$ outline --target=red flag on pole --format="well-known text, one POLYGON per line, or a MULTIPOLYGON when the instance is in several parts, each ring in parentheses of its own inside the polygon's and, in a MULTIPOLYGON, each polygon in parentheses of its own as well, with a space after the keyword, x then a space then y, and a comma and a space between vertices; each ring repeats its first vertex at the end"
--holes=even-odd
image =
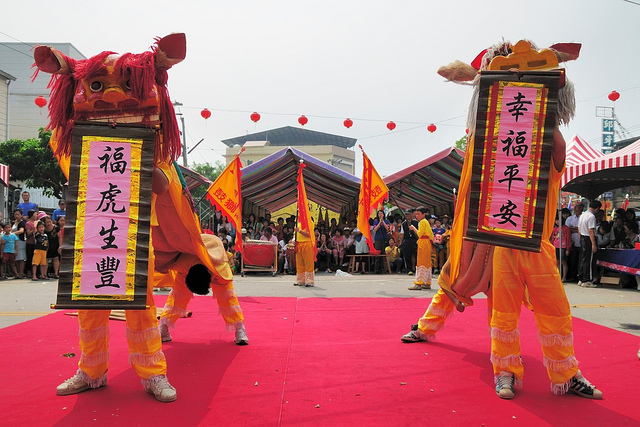
POLYGON ((372 209, 377 207, 385 198, 388 194, 388 188, 373 166, 370 160, 363 150, 361 146, 359 146, 363 154, 363 172, 360 189, 358 214, 357 223, 358 228, 366 239, 371 253, 378 254, 381 252, 374 248, 373 241, 370 230, 369 221, 372 209))
POLYGON ((225 169, 211 185, 207 191, 207 199, 226 216, 236 230, 236 236, 235 247, 237 252, 242 253, 242 238, 241 234, 242 224, 242 208, 241 185, 241 162, 238 156, 244 151, 244 147, 227 166, 225 169))
POLYGON ((313 248, 316 248, 316 243, 314 229, 309 207, 303 176, 303 170, 306 166, 303 160, 300 160, 297 179, 297 185, 298 195, 297 204, 298 216, 297 220, 300 224, 300 229, 305 232, 309 233, 313 248))

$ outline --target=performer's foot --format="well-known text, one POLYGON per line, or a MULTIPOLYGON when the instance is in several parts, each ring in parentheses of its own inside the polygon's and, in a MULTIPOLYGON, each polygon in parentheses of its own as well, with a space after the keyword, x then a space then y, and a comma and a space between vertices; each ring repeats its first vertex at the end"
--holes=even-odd
POLYGON ((304 284, 296 283, 292 284, 295 286, 304 286, 304 284))
POLYGON ((166 375, 157 375, 153 376, 147 380, 142 380, 143 385, 146 392, 153 394, 158 401, 165 403, 172 402, 177 399, 177 393, 175 388, 171 386, 167 379, 166 375))
POLYGON ((235 336, 234 342, 238 345, 248 345, 249 340, 247 336, 244 324, 241 325, 236 327, 235 336))
POLYGON ((164 324, 160 324, 162 325, 159 325, 159 330, 161 337, 162 342, 168 342, 172 341, 172 337, 170 333, 168 325, 164 324))
POLYGON ((415 285, 413 286, 408 288, 408 290, 422 290, 423 288, 423 286, 421 285, 415 285))
POLYGON ((604 394, 593 385, 578 371, 578 372, 570 381, 569 391, 579 396, 592 399, 601 400, 604 394))
POLYGON ((496 392, 498 396, 503 399, 511 399, 515 397, 515 391, 514 387, 515 385, 515 378, 513 373, 505 371, 501 371, 499 375, 496 379, 496 392))
POLYGON ((308 283, 303 286, 307 287, 314 287, 314 284, 312 283, 308 283))
POLYGON ((419 325, 415 324, 411 326, 411 331, 401 337, 401 341, 408 343, 410 343, 422 341, 427 341, 420 333, 418 330, 418 326, 419 325))
POLYGON ((80 370, 78 370, 74 376, 66 380, 57 387, 57 396, 63 396, 75 394, 95 388, 99 388, 105 386, 107 383, 107 378, 105 374, 102 379, 95 380, 97 383, 92 387, 91 381, 87 374, 80 370))

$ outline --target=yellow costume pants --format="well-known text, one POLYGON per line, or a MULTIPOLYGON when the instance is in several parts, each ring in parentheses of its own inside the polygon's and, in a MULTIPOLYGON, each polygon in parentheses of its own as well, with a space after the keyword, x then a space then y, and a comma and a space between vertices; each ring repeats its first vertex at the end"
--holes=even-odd
MULTIPOLYGON (((447 296, 442 289, 439 289, 434 296, 430 304, 422 318, 418 322, 418 329, 420 336, 428 341, 434 341, 436 333, 444 326, 447 319, 453 315, 455 306, 451 300, 447 296)), ((487 321, 490 325, 492 312, 492 301, 490 292, 487 296, 487 303, 488 307, 487 316, 487 321)))
POLYGON ((311 241, 296 242, 296 265, 297 277, 296 282, 299 284, 314 284, 314 249, 311 241))
MULTIPOLYGON (((175 328, 175 322, 186 313, 189 301, 193 298, 193 294, 187 287, 185 281, 186 274, 176 274, 172 289, 167 299, 161 315, 160 324, 165 324, 171 328, 175 328)), ((225 322, 227 329, 233 331, 238 322, 243 323, 244 319, 242 311, 231 281, 225 284, 216 281, 214 276, 211 284, 211 288, 218 304, 219 311, 225 322)), ((172 270, 169 274, 173 274, 172 270)))
POLYGON ((429 239, 420 238, 417 245, 416 270, 416 277, 414 281, 414 285, 431 285, 432 263, 432 246, 429 239))
MULTIPOLYGON (((126 332, 129 349, 129 362, 138 376, 145 380, 157 375, 166 375, 166 360, 161 348, 161 340, 158 328, 157 314, 150 285, 147 294, 147 300, 150 307, 145 310, 125 310, 126 322, 126 332)), ((78 365, 80 370, 86 374, 92 387, 98 387, 105 376, 108 368, 109 354, 109 320, 110 310, 78 310, 78 316, 80 327, 79 335, 81 355, 78 365)))
POLYGON ((578 362, 574 355, 571 311, 562 282, 555 264, 555 249, 549 241, 543 240, 540 253, 535 253, 500 247, 495 247, 492 292, 493 290, 493 310, 491 320, 491 359, 496 376, 502 371, 512 372, 520 383, 524 375, 520 354, 520 341, 518 325, 523 298, 527 289, 531 301, 544 357, 543 362, 550 378, 552 391, 557 394, 563 394, 568 390, 569 380, 578 372, 578 362))

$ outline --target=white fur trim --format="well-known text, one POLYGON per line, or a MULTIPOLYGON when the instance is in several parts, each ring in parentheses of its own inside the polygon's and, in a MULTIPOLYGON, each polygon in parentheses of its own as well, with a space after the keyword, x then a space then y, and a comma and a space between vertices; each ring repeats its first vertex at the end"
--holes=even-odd
POLYGON ((91 330, 87 330, 79 329, 79 339, 84 342, 92 342, 99 339, 109 339, 109 325, 101 327, 91 330))
POLYGON ((129 356, 129 364, 133 365, 146 366, 151 366, 156 364, 164 360, 165 360, 165 354, 160 350, 152 355, 146 355, 139 353, 131 353, 129 356))
POLYGON ((80 360, 80 364, 84 366, 91 367, 95 367, 108 362, 109 360, 109 351, 105 351, 95 355, 89 356, 84 353, 81 353, 80 360))
POLYGON ((510 332, 501 330, 497 328, 493 327, 490 330, 491 338, 502 342, 506 342, 510 343, 514 342, 519 339, 520 334, 519 333, 519 327, 510 332))
POLYGON ((521 366, 522 364, 521 358, 517 355, 510 355, 502 357, 496 356, 495 354, 491 354, 490 360, 493 365, 499 367, 500 369, 504 369, 510 366, 521 366))
POLYGON ((572 355, 562 360, 553 360, 544 355, 543 360, 543 365, 548 369, 552 371, 561 373, 566 371, 570 369, 571 367, 578 366, 578 362, 576 358, 572 355))
POLYGON ((135 331, 127 327, 126 330, 126 336, 128 341, 140 343, 150 341, 156 339, 160 339, 160 334, 158 328, 156 327, 149 328, 143 331, 135 331))
POLYGON ((568 347, 573 345, 573 333, 566 335, 553 334, 545 335, 538 333, 538 339, 541 345, 548 347, 558 345, 562 347, 568 347))

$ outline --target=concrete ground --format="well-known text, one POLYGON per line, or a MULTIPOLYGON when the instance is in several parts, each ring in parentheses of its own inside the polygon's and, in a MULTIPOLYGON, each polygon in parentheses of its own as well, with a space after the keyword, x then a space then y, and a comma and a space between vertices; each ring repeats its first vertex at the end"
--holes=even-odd
MULTIPOLYGON (((234 284, 238 296, 257 296, 315 298, 359 298, 363 297, 390 298, 431 298, 438 288, 434 279, 433 290, 411 291, 407 289, 413 283, 413 277, 405 274, 395 274, 339 276, 322 273, 316 274, 316 286, 311 288, 302 288, 294 286, 295 276, 287 275, 280 275, 273 277, 268 273, 247 273, 245 277, 236 276, 234 284)), ((565 283, 565 290, 571 306, 573 316, 598 324, 632 334, 640 337, 640 291, 634 288, 583 288, 574 283, 565 283)), ((0 281, 0 328, 12 325, 51 313, 50 305, 56 302, 57 280, 35 281, 22 279, 0 281)), ((416 322, 423 313, 416 312, 415 317, 416 322)), ((156 291, 156 294, 168 294, 168 291, 156 291)), ((425 311, 428 304, 425 300, 425 311)))

